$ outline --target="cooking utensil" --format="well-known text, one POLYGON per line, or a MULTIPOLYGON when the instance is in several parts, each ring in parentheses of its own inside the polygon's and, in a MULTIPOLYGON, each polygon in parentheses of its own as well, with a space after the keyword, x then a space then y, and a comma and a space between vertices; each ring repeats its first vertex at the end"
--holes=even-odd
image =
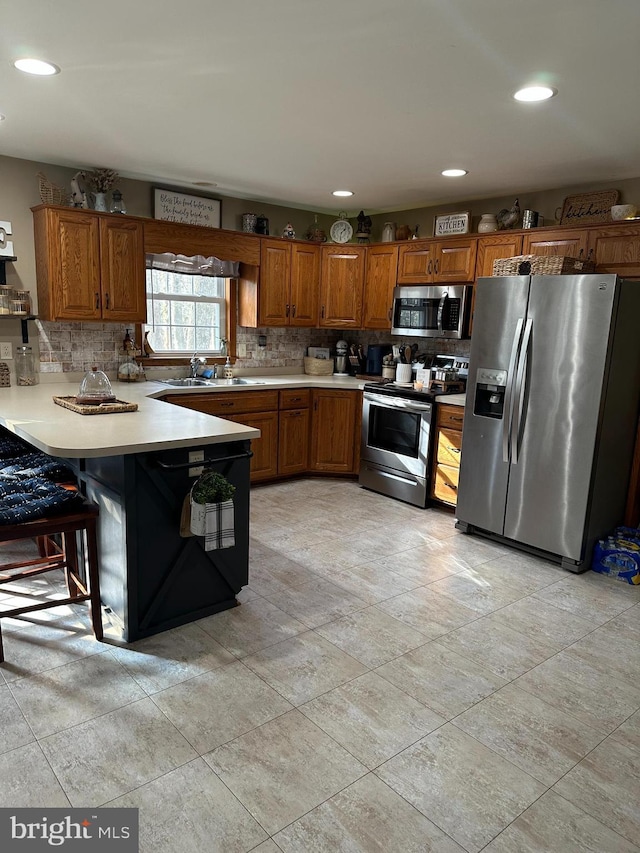
POLYGON ((408 364, 412 363, 411 362, 412 356, 412 347, 410 346, 405 346, 404 349, 404 362, 408 364))

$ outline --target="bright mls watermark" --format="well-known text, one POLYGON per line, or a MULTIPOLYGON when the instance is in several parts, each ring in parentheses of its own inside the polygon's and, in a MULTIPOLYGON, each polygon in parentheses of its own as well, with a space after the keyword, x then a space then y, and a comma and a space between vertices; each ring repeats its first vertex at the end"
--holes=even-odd
POLYGON ((18 809, 0 808, 0 851, 25 851, 39 853, 53 848, 74 851, 125 853, 138 853, 138 808, 69 809, 55 808, 22 808, 18 809))

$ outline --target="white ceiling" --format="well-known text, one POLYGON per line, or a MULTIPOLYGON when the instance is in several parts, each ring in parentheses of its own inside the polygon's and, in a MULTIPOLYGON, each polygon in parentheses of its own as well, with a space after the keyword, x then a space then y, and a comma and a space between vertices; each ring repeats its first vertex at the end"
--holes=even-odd
POLYGON ((326 211, 345 207, 330 191, 346 187, 357 193, 347 207, 370 212, 409 208, 579 184, 640 176, 640 101, 639 92, 640 0, 226 0, 112 0, 102 3, 79 0, 23 0, 5 7, 0 25, 0 114, 0 154, 74 167, 110 167, 129 177, 192 188, 195 181, 215 181, 217 193, 326 211), (558 89, 557 97, 543 104, 518 104, 511 94, 525 83, 543 80, 558 89), (13 69, 13 59, 29 55, 47 59, 63 69, 55 78, 32 78, 13 69), (464 179, 444 179, 439 171, 455 165, 470 170, 464 179))

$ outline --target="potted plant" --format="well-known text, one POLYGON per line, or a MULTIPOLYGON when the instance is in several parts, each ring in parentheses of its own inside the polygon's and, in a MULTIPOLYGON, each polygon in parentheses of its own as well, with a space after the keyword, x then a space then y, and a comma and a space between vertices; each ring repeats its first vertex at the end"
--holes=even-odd
POLYGON ((233 495, 236 489, 223 475, 215 471, 205 471, 193 485, 190 495, 191 514, 190 529, 192 534, 205 537, 205 551, 235 546, 233 495))

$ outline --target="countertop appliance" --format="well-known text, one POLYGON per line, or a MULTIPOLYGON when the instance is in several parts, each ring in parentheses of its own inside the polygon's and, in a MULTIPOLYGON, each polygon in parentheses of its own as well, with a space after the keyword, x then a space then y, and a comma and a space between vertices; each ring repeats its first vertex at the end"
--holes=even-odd
MULTIPOLYGON (((364 487, 424 508, 427 502, 431 444, 431 425, 435 409, 435 399, 442 392, 415 391, 412 383, 392 382, 368 383, 364 385, 361 438, 361 458, 359 484, 364 487)), ((465 356, 447 354, 434 356, 434 366, 454 366, 461 381, 467 378, 469 359, 465 356)))
POLYGON ((484 278, 478 279, 464 423, 456 526, 467 533, 481 533, 559 561, 568 570, 579 572, 589 568, 594 541, 622 522, 634 448, 640 392, 640 337, 636 326, 640 311, 640 288, 637 282, 623 281, 616 276, 591 274, 571 276, 527 276, 484 278))
POLYGON ((383 357, 392 351, 392 344, 371 344, 367 346, 366 357, 366 371, 367 375, 375 376, 376 375, 380 376, 382 372, 383 357))
POLYGON ((421 286, 402 286, 394 288, 391 333, 395 335, 410 336, 451 338, 458 339, 468 336, 468 326, 471 303, 471 287, 463 285, 421 286))

